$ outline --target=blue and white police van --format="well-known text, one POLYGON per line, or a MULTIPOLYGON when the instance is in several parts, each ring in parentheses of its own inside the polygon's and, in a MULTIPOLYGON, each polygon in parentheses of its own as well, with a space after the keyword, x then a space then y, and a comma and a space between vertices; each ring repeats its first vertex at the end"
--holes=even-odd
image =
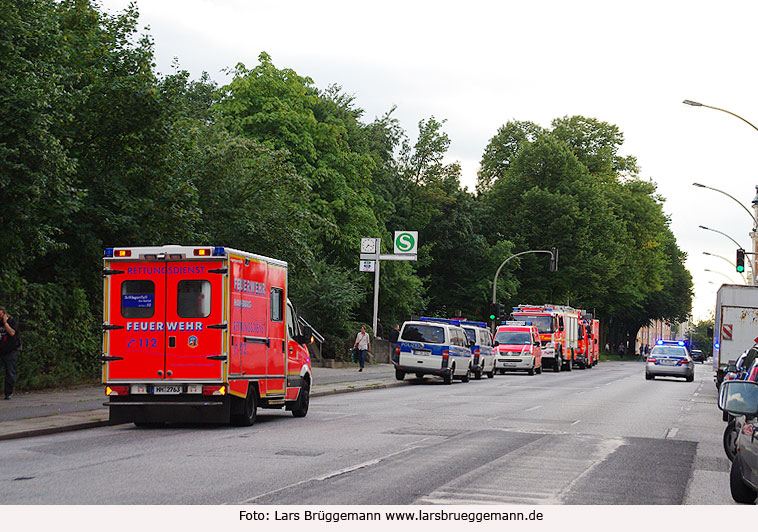
POLYGON ((473 343, 468 340, 459 320, 421 317, 418 321, 407 321, 403 324, 393 358, 397 380, 403 380, 406 374, 414 374, 419 378, 429 375, 442 377, 445 384, 451 384, 454 377, 468 383, 472 370, 472 351, 473 343))
POLYGON ((475 344, 470 348, 473 356, 472 363, 472 373, 475 379, 480 380, 485 373, 489 378, 493 378, 495 374, 495 352, 493 348, 493 339, 486 323, 465 320, 461 320, 461 326, 467 336, 468 341, 475 344))

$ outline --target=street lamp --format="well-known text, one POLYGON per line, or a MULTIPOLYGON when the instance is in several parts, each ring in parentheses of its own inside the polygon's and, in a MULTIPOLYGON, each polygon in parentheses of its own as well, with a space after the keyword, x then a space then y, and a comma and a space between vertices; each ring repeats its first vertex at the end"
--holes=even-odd
MULTIPOLYGON (((758 193, 752 203, 753 208, 755 215, 750 215, 753 219, 754 223, 753 229, 750 234, 753 246, 752 253, 758 253, 758 193)), ((734 113, 724 109, 707 105, 690 100, 684 100, 683 103, 690 106, 697 107, 705 107, 726 113, 739 119, 758 131, 758 127, 753 124, 744 118, 734 113)), ((751 285, 758 285, 758 273, 753 269, 751 276, 751 285)), ((758 191, 758 186, 756 188, 758 191)))
POLYGON ((730 284, 737 284, 739 283, 735 283, 732 278, 722 272, 712 270, 708 269, 704 269, 704 271, 712 273, 715 273, 723 276, 729 280, 730 284))
POLYGON ((752 127, 758 131, 758 128, 747 120, 740 116, 727 110, 707 105, 697 102, 689 100, 685 100, 681 103, 695 107, 704 107, 724 112, 738 118, 752 127))
MULTIPOLYGON (((704 255, 717 257, 725 261, 735 268, 736 271, 736 264, 725 257, 707 252, 703 251, 704 255)), ((744 275, 740 272, 744 283, 747 284, 747 281, 744 275)))
MULTIPOLYGON (((738 248, 742 248, 742 245, 733 238, 727 234, 721 231, 704 226, 702 225, 697 226, 704 230, 715 232, 724 236, 733 242, 738 248)), ((746 254, 745 257, 746 257, 751 268, 751 279, 755 279, 755 270, 752 259, 751 260, 750 255, 746 254)))
MULTIPOLYGON (((734 197, 726 192, 722 190, 698 183, 693 183, 692 185, 700 188, 704 188, 718 192, 725 195, 733 200, 739 204, 748 214, 752 220, 754 225, 753 224, 754 231, 758 225, 758 221, 755 216, 751 213, 747 207, 734 197)), ((758 198, 758 193, 753 201, 754 203, 758 198)))

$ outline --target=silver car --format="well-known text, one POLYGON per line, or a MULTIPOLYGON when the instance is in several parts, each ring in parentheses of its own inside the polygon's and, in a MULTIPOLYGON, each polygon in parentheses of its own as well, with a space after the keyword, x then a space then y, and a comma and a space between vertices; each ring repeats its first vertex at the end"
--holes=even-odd
POLYGON ((646 361, 645 368, 645 379, 651 380, 658 376, 679 377, 684 378, 689 382, 694 381, 694 364, 687 351, 686 346, 675 344, 659 344, 654 346, 646 361))

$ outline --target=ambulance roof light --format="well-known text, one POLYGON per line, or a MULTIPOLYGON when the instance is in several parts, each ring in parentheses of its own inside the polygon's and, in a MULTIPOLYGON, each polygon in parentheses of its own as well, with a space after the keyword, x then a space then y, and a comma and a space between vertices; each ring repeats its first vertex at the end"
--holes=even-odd
POLYGON ((225 250, 224 246, 215 246, 212 253, 213 256, 224 256, 225 254, 225 250))
POLYGON ((114 255, 114 249, 112 248, 105 248, 104 253, 104 257, 113 257, 114 255))

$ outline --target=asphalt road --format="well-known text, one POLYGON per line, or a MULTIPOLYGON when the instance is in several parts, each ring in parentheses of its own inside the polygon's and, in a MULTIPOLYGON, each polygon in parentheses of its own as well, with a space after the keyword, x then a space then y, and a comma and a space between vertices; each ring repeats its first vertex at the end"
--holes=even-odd
POLYGON ((729 465, 720 446, 723 428, 709 365, 697 365, 695 383, 672 379, 644 380, 642 363, 605 362, 594 369, 536 376, 509 375, 447 386, 432 378, 411 386, 313 398, 308 416, 299 420, 280 410, 260 411, 255 427, 189 426, 143 429, 127 425, 4 442, 0 460, 0 490, 4 504, 477 504, 732 504, 728 486, 729 465))

